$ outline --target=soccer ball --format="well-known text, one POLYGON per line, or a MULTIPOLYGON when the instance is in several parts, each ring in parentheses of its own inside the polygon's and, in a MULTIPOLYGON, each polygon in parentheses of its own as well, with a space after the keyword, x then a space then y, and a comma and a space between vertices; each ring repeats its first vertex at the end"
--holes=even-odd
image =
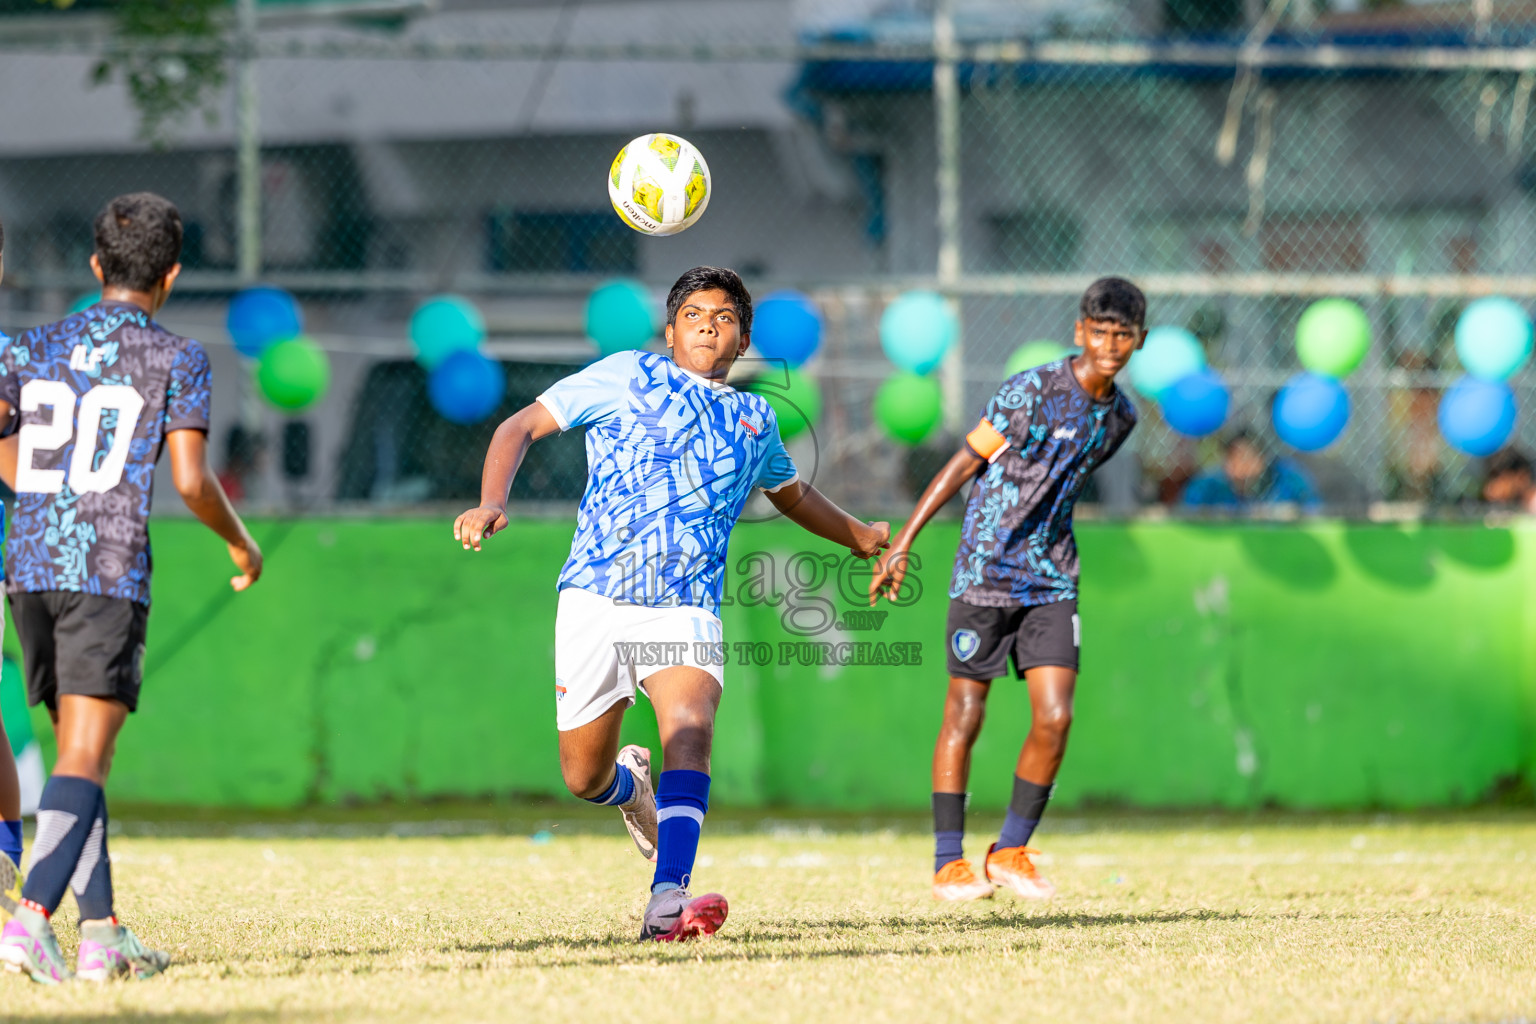
POLYGON ((612 163, 608 178, 608 188, 613 207, 623 221, 637 231, 658 236, 678 233, 693 225, 703 214, 708 204, 711 188, 710 173, 702 154, 690 143, 679 137, 663 133, 641 135, 621 149, 612 163))

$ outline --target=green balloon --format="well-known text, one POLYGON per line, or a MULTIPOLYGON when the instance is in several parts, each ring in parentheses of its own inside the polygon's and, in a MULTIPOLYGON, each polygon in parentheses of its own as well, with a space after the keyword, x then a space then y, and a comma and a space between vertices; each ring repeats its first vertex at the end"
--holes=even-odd
POLYGON ((788 369, 786 378, 773 375, 755 380, 744 386, 745 390, 764 396, 774 411, 781 439, 786 441, 802 433, 819 418, 822 408, 822 396, 816 380, 795 369, 788 369))
POLYGON ((942 415, 942 394, 939 382, 931 377, 908 372, 894 374, 885 380, 876 393, 873 409, 875 419, 895 441, 909 445, 917 445, 930 435, 940 422, 942 415))
POLYGON ((1307 308, 1298 321, 1296 332, 1297 353, 1303 367, 1316 374, 1336 378, 1344 378, 1361 364, 1370 346, 1371 326, 1365 311, 1356 303, 1348 299, 1330 298, 1317 301, 1307 308))
POLYGON ((298 411, 311 405, 321 397, 328 387, 330 372, 328 357, 311 339, 301 336, 271 345, 261 356, 256 369, 256 379, 261 392, 274 406, 289 411, 298 411))
POLYGON ((1071 350, 1058 342, 1050 340, 1035 340, 1023 344, 1011 354, 1005 366, 1005 375, 1010 377, 1016 374, 1054 361, 1070 354, 1071 350))

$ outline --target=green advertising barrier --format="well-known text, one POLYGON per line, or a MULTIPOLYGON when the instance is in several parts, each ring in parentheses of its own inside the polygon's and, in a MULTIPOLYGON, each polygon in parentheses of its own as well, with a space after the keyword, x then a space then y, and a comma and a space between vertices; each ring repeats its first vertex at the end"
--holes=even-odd
MULTIPOLYGON (((1536 527, 1349 525, 1324 521, 1304 526, 1165 523, 1081 524, 1083 656, 1070 749, 1058 785, 1058 802, 1111 801, 1145 807, 1401 807, 1466 803, 1534 773, 1536 527)), ((110 785, 115 799, 182 805, 283 806, 348 799, 562 793, 554 731, 553 636, 556 578, 573 530, 569 520, 520 520, 474 555, 453 543, 446 520, 337 519, 256 523, 268 572, 250 593, 232 594, 222 543, 189 521, 155 523, 156 572, 143 701, 121 739, 110 785)), ((957 524, 937 523, 924 534, 902 606, 861 607, 865 567, 786 522, 740 526, 729 558, 725 619, 728 665, 713 768, 717 801, 838 808, 927 807, 929 764, 945 691, 943 627, 957 524)), ((1030 714, 1022 682, 997 682, 972 768, 976 803, 1003 807, 1030 714)), ((630 739, 656 746, 654 719, 642 706, 625 723, 630 739)))

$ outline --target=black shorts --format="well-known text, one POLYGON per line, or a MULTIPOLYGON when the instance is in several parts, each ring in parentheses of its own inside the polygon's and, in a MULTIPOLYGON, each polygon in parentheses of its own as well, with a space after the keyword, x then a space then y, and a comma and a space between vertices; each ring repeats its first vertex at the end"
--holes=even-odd
POLYGON ((148 608, 131 600, 67 591, 9 594, 11 614, 20 643, 29 705, 42 703, 55 710, 60 693, 114 699, 136 711, 141 686, 148 608))
POLYGON ((1079 663, 1079 624, 1076 599, 1034 606, 983 607, 954 600, 950 603, 946 629, 947 665, 950 676, 978 680, 991 680, 1004 675, 1011 655, 1017 677, 1022 678, 1027 669, 1043 666, 1058 666, 1077 670, 1079 663))

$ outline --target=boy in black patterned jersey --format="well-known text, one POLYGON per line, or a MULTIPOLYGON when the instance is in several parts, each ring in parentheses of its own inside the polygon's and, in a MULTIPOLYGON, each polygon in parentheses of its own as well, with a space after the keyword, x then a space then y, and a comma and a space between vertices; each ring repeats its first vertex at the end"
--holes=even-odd
POLYGON ((97 218, 91 267, 103 284, 102 301, 61 321, 27 330, 0 351, 0 423, 15 431, 0 447, 0 471, 11 473, 17 508, 5 552, 8 600, 22 648, 29 703, 48 706, 59 754, 40 802, 30 868, 19 906, 0 935, 0 965, 46 983, 153 975, 169 964, 168 954, 146 948, 114 916, 104 788, 119 730, 138 703, 149 605, 151 560, 147 523, 156 461, 168 446, 176 488, 192 512, 225 540, 239 574, 231 582, 237 592, 255 583, 262 570, 261 552, 230 504, 206 460, 211 371, 200 344, 171 333, 151 319, 167 299, 180 270, 182 224, 175 206, 155 194, 135 193, 111 200, 97 218), (82 917, 76 971, 69 970, 49 922, 67 890, 73 890, 82 917))
POLYGON ((1016 374, 1005 381, 960 450, 930 483, 870 582, 871 603, 882 593, 896 597, 913 541, 928 519, 973 478, 949 593, 948 650, 949 690, 933 764, 933 802, 936 842, 934 895, 941 900, 989 898, 996 882, 1027 898, 1049 898, 1055 888, 1036 871, 1028 841, 1044 810, 1065 749, 1078 666, 1077 556, 1071 513, 1090 473, 1115 453, 1137 423, 1135 409, 1113 381, 1145 337, 1145 297, 1131 282, 1116 278, 1097 280, 1082 297, 1074 338, 1083 353, 1016 374), (972 747, 979 733, 991 681, 1006 671, 1009 658, 1029 689, 1033 720, 1015 770, 1012 798, 1002 833, 985 858, 983 878, 978 879, 963 854, 964 811, 972 747))

